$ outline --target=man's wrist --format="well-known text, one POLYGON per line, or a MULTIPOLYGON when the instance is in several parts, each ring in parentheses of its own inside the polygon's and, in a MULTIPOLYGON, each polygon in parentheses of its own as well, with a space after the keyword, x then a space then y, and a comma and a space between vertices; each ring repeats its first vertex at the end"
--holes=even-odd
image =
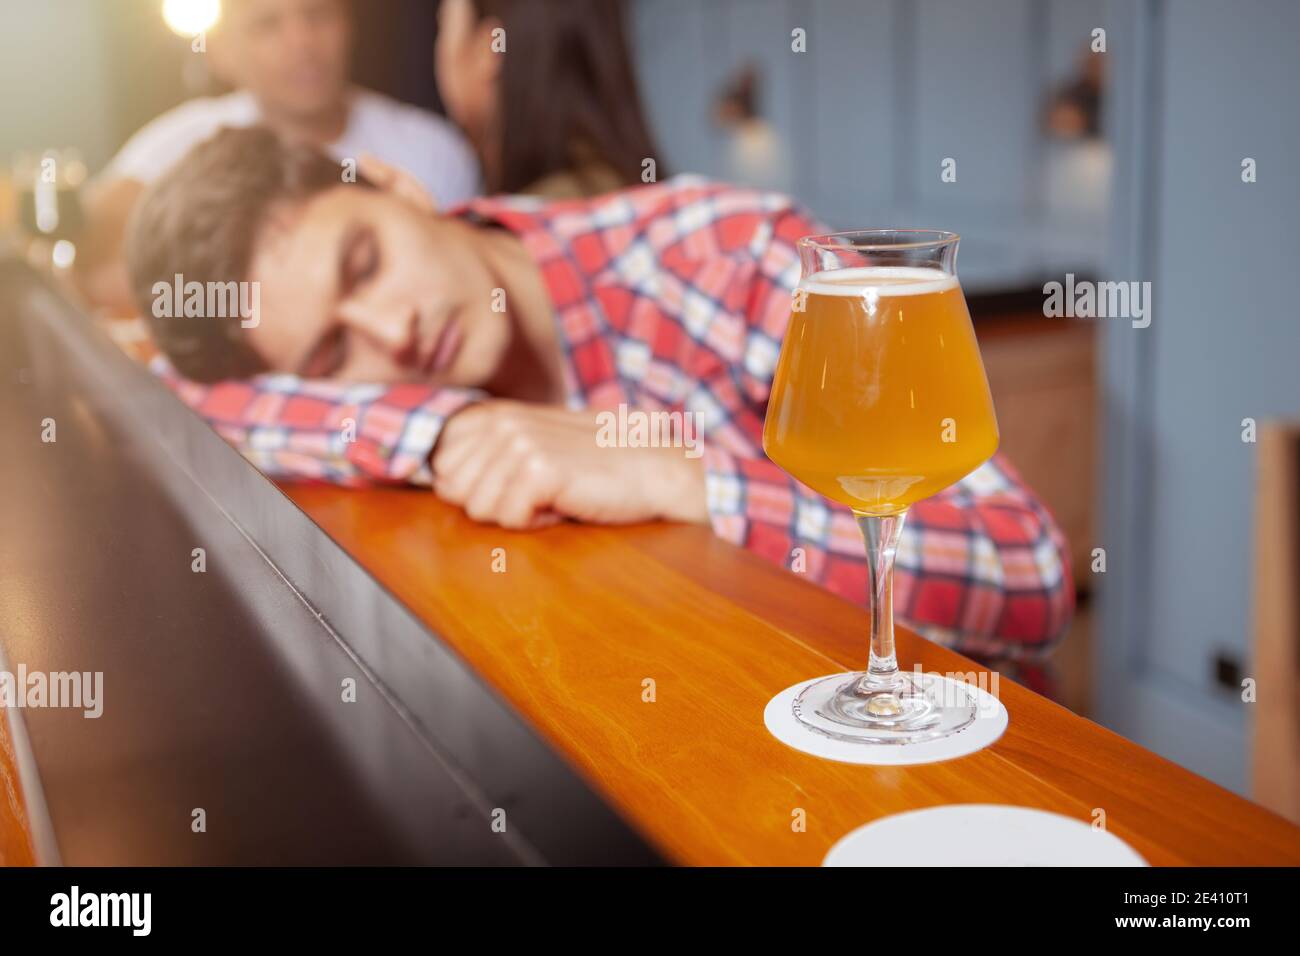
POLYGON ((688 457, 682 448, 655 449, 659 457, 659 468, 652 470, 648 488, 652 494, 656 517, 668 520, 700 524, 708 523, 706 484, 706 473, 702 457, 688 457))

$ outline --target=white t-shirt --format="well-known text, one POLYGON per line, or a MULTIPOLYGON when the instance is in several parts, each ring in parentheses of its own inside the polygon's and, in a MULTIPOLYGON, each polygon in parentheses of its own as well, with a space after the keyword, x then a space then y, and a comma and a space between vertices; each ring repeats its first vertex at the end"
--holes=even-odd
MULTIPOLYGON (((339 160, 371 154, 414 175, 444 209, 479 194, 478 162, 467 142, 451 123, 436 115, 369 90, 354 88, 350 93, 349 118, 343 135, 325 149, 339 160)), ((261 111, 253 94, 242 90, 221 96, 192 99, 155 118, 130 137, 101 175, 104 180, 124 178, 150 183, 183 157, 196 144, 210 137, 222 127, 245 127, 259 122, 261 111)))

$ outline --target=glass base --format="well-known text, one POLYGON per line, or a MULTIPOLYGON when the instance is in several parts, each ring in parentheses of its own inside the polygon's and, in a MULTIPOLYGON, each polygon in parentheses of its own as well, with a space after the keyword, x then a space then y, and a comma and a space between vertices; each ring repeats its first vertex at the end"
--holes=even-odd
POLYGON ((964 684, 935 675, 898 672, 892 683, 883 684, 873 675, 859 672, 831 675, 812 683, 799 694, 793 705, 793 714, 798 721, 817 732, 836 739, 869 744, 908 744, 941 738, 957 732, 972 724, 977 714, 977 700, 964 684))

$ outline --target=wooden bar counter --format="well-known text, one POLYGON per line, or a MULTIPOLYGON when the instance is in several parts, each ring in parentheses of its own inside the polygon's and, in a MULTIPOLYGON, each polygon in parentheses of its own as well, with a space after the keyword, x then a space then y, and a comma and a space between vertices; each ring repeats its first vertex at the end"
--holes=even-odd
POLYGON ((0 709, 0 867, 19 866, 32 866, 35 862, 35 850, 28 821, 27 809, 22 789, 14 738, 4 710, 0 709))
MULTIPOLYGON (((1300 827, 1009 681, 1000 681, 999 695, 1011 715, 1009 729, 995 745, 965 759, 914 767, 866 767, 830 762, 794 752, 768 735, 761 714, 771 696, 802 679, 860 667, 866 654, 867 612, 713 536, 706 528, 662 524, 614 528, 568 525, 519 534, 476 524, 426 491, 407 489, 348 490, 304 483, 283 488, 305 512, 471 665, 634 826, 671 860, 682 864, 816 865, 845 833, 883 815, 950 803, 1010 804, 1054 811, 1090 823, 1101 809, 1108 829, 1126 840, 1153 865, 1300 864, 1300 827), (654 701, 643 699, 646 679, 654 680, 654 701), (806 815, 806 830, 793 827, 799 809, 806 815)), ((945 673, 981 670, 973 662, 901 628, 898 640, 900 663, 945 673)))

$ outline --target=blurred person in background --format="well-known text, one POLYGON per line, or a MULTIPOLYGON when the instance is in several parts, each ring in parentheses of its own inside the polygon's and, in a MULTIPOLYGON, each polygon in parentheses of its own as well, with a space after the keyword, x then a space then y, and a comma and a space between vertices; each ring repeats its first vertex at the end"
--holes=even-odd
POLYGON ((129 308, 131 302, 121 248, 127 219, 142 190, 179 161, 193 146, 222 128, 265 124, 285 138, 320 147, 338 159, 352 158, 376 179, 403 178, 425 190, 439 205, 454 205, 478 193, 478 167, 472 150, 457 129, 442 117, 349 83, 353 14, 349 0, 224 0, 221 20, 205 39, 212 74, 235 89, 226 95, 189 100, 151 121, 128 141, 88 189, 89 227, 79 241, 78 278, 82 290, 92 302, 112 308, 129 308))
POLYGON ((646 159, 656 160, 655 178, 665 177, 643 112, 627 40, 622 3, 615 0, 441 0, 435 58, 438 88, 449 114, 469 136, 482 163, 489 192, 537 195, 553 199, 589 197, 642 182, 646 159))
POLYGON ((724 87, 714 107, 714 121, 726 137, 725 161, 727 178, 731 181, 766 189, 784 190, 790 187, 791 162, 779 135, 772 125, 762 117, 759 106, 761 84, 758 69, 754 64, 745 64, 724 87))
POLYGON ((1094 53, 1088 44, 1084 44, 1079 54, 1077 70, 1054 90, 1048 101, 1044 117, 1044 126, 1049 133, 1061 139, 1099 138, 1102 134, 1102 110, 1104 102, 1105 74, 1105 57, 1094 53))

